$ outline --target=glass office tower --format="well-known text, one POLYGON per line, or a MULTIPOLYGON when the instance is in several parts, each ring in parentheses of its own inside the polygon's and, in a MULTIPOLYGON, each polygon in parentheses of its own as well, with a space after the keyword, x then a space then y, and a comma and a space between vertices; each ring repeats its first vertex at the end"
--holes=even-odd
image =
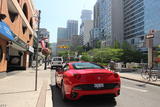
POLYGON ((123 0, 123 6, 124 10, 123 8, 124 16, 124 39, 128 41, 130 44, 134 45, 139 48, 145 47, 144 46, 144 37, 148 34, 150 30, 154 30, 159 31, 160 29, 160 13, 159 15, 160 7, 160 0, 123 0))

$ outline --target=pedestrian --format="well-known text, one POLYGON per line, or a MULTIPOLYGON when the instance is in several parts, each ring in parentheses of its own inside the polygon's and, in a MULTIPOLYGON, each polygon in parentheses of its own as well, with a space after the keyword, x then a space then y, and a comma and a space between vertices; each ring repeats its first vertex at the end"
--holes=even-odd
POLYGON ((110 64, 110 69, 113 70, 115 70, 115 62, 112 60, 111 59, 109 66, 110 64))

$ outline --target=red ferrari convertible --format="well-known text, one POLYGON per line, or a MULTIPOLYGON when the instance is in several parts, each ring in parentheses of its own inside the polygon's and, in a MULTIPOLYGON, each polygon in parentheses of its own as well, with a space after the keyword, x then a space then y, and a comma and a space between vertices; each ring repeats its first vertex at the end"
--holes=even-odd
POLYGON ((71 62, 73 63, 68 63, 61 69, 57 69, 55 75, 56 86, 58 86, 61 90, 63 100, 69 99, 70 100, 76 100, 83 96, 90 95, 98 95, 105 94, 112 98, 117 96, 120 95, 120 77, 118 74, 104 68, 104 67, 94 63, 86 62, 71 62))

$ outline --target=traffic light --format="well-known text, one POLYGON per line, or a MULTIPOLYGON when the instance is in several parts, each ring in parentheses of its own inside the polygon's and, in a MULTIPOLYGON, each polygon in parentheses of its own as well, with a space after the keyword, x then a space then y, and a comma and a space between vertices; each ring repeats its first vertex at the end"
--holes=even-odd
POLYGON ((60 45, 62 46, 58 46, 58 48, 65 48, 63 49, 70 48, 66 45, 60 45))

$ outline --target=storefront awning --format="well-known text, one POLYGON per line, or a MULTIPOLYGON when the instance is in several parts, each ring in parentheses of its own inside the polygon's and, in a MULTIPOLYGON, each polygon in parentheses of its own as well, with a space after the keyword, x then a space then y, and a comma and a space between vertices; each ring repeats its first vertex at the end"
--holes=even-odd
POLYGON ((12 48, 22 51, 26 51, 28 49, 24 48, 15 42, 13 42, 11 46, 12 48))
POLYGON ((10 40, 14 40, 13 34, 10 28, 9 27, 5 22, 1 21, 0 22, 0 34, 4 36, 6 38, 10 40))

